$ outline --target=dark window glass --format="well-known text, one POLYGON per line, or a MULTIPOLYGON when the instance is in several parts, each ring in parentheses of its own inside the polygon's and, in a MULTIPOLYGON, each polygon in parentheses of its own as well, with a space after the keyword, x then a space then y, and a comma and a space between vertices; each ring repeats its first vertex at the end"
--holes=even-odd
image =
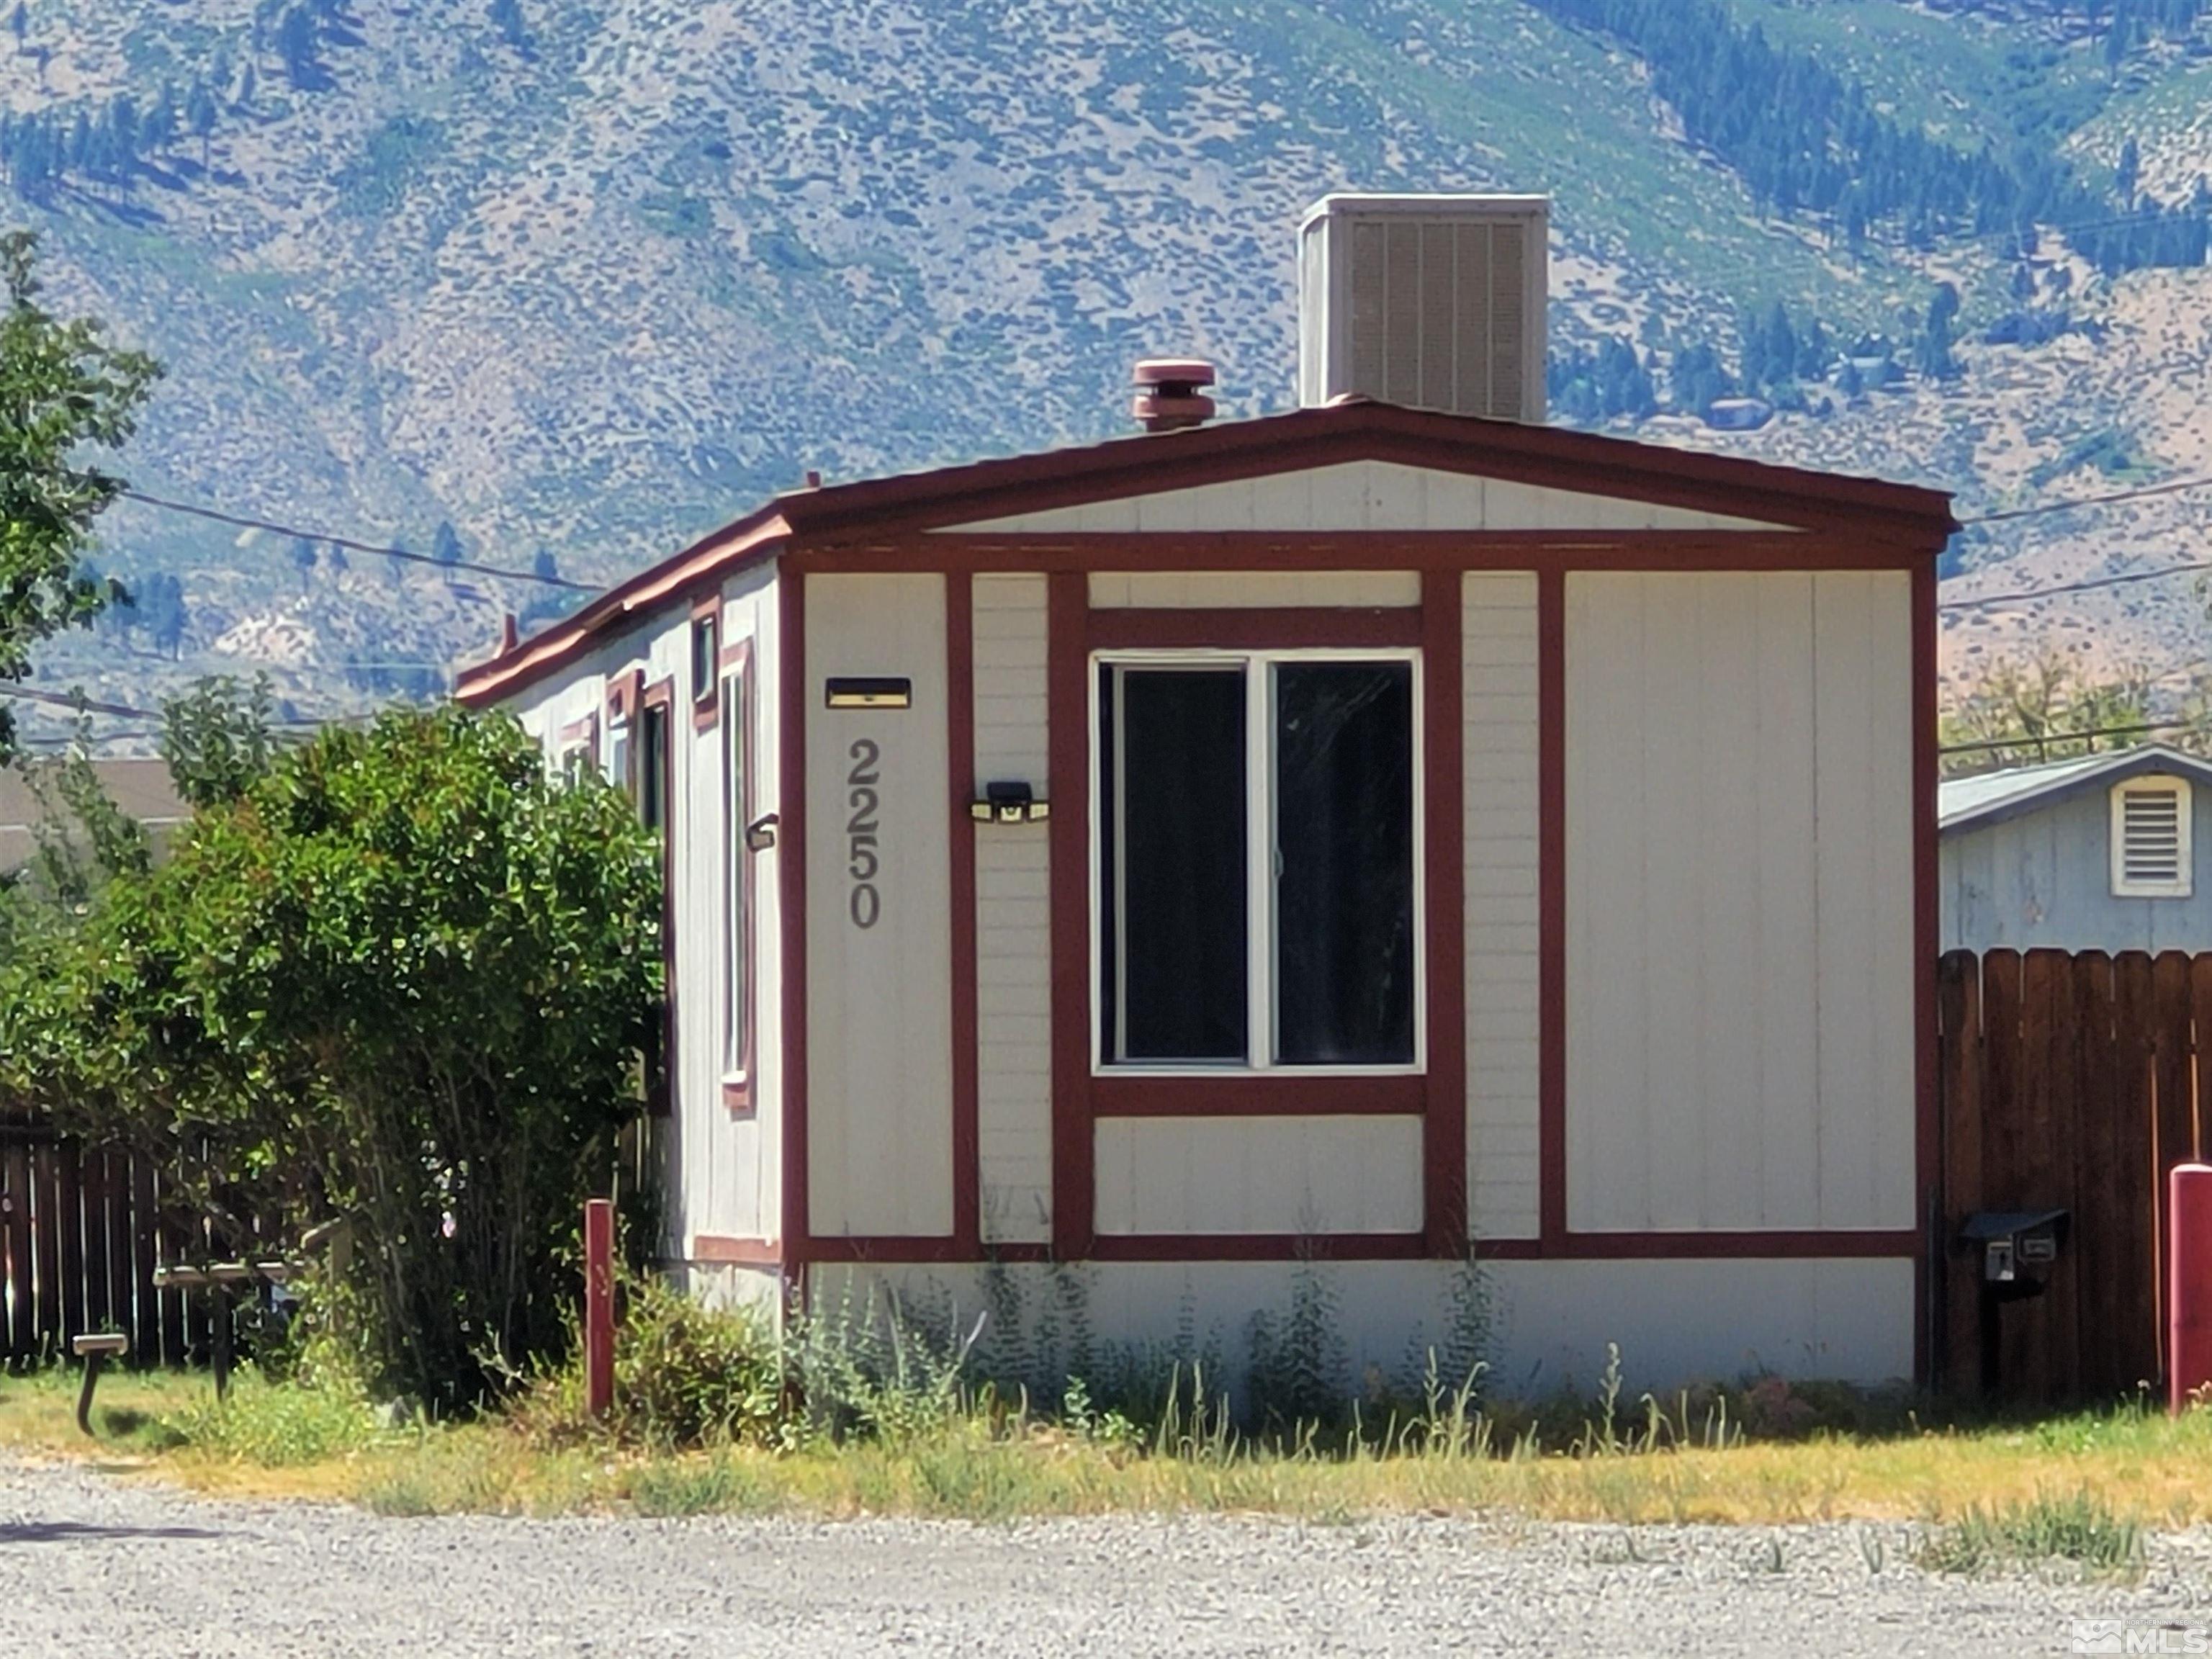
POLYGON ((718 629, 716 618, 711 615, 694 620, 691 631, 691 676, 692 696, 696 702, 704 702, 714 695, 717 687, 718 629))
POLYGON ((638 762, 638 805, 641 819, 647 827, 665 831, 667 813, 668 714, 666 706, 657 704, 645 708, 641 718, 638 762))
POLYGON ((1284 1064, 1380 1064, 1408 1062, 1414 1054, 1412 672, 1408 663, 1285 662, 1275 669, 1276 1020, 1278 1058, 1284 1064))
POLYGON ((1101 791, 1104 1053, 1127 1060, 1243 1060, 1248 1049, 1245 709, 1244 675, 1240 670, 1162 670, 1109 666, 1102 671, 1101 791))

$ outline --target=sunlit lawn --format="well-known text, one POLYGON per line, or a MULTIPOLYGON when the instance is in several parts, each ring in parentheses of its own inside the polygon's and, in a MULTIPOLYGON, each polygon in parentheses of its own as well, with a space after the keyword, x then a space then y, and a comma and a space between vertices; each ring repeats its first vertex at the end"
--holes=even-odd
POLYGON ((1382 1453, 1319 1440, 1292 1454, 1204 1431, 1109 1443, 1060 1429, 971 1412, 898 1442, 653 1454, 599 1442, 551 1445, 501 1420, 393 1428, 368 1407, 339 1395, 243 1376, 221 1410, 204 1375, 124 1373, 101 1380, 92 1442, 76 1433, 73 1372, 0 1379, 0 1444, 31 1458, 70 1457, 216 1494, 349 1500, 391 1513, 784 1513, 830 1517, 890 1513, 980 1518, 1110 1512, 1261 1512, 1322 1520, 1406 1511, 1611 1522, 1778 1522, 1847 1518, 1940 1522, 2063 1500, 2159 1529, 2212 1520, 2212 1412, 2177 1420, 2134 1405, 2024 1425, 1916 1429, 1856 1439, 1832 1435, 1712 1449, 1624 1427, 1611 1449, 1587 1439, 1579 1455, 1474 1437, 1479 1450, 1382 1453))

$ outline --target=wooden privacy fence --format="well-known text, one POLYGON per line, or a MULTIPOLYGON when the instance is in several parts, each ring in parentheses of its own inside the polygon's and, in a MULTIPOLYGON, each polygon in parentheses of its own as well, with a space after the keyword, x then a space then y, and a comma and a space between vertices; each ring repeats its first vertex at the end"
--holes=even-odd
POLYGON ((130 1364, 193 1364, 206 1357, 210 1335, 209 1297, 155 1288, 152 1277, 158 1261, 176 1261, 191 1249, 189 1218, 162 1206, 164 1183, 151 1164, 123 1152, 88 1148, 25 1118, 0 1118, 0 1363, 15 1370, 67 1354, 70 1337, 85 1331, 120 1330, 131 1338, 130 1364))
POLYGON ((2204 1144, 2199 1082, 2200 1045, 2212 1045, 2212 955, 2038 951, 1950 952, 1941 960, 1938 981, 1942 1151, 1936 1370, 1948 1389, 1966 1395, 1978 1389, 1987 1303, 1978 1254, 1958 1242, 1966 1217, 1977 1211, 2069 1210, 2071 1222, 2040 1296, 1999 1304, 1996 1312, 1996 1393, 2007 1401, 2031 1406, 2111 1396, 2162 1377, 2165 1172, 2175 1164, 2197 1158, 2204 1144))

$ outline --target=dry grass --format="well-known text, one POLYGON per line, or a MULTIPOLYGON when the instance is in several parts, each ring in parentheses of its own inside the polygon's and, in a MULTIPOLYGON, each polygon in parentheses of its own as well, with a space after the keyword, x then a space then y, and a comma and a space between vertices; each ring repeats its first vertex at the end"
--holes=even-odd
POLYGON ((52 1374, 0 1382, 0 1443, 34 1455, 88 1457, 219 1495, 352 1500, 389 1513, 784 1513, 826 1517, 891 1513, 979 1518, 1109 1512, 1266 1512, 1324 1521, 1381 1512, 1490 1513, 1606 1522, 1778 1522, 1847 1518, 1915 1521, 1971 1530, 1981 1520, 2069 1505, 2120 1526, 2166 1528, 2212 1521, 2212 1411, 2174 1421, 2136 1406, 2018 1425, 1703 1447, 1674 1437, 1585 1433, 1577 1450, 1542 1451, 1532 1434, 1502 1449, 1478 1419, 1458 1449, 1378 1451, 1371 1445, 1307 1441, 1290 1450, 1257 1447, 1201 1425, 1164 1438, 1101 1438, 988 1411, 950 1414, 935 1429, 890 1441, 653 1454, 603 1443, 549 1444, 501 1421, 386 1429, 357 1404, 244 1377, 226 1409, 215 1411, 205 1379, 171 1375, 118 1376, 102 1382, 96 1443, 75 1432, 72 1379, 52 1374))

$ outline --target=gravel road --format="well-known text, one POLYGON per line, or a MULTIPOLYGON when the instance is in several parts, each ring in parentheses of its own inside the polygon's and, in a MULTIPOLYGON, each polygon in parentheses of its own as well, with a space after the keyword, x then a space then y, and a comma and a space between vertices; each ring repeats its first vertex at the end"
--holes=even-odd
POLYGON ((1931 1577, 1899 1562, 1910 1538, 1887 1532, 1881 1571, 1872 1569, 1868 1529, 1849 1525, 1735 1529, 1497 1524, 1414 1518, 1329 1527, 1268 1521, 1120 1518, 988 1527, 913 1522, 392 1520, 330 1506, 219 1504, 75 1466, 0 1465, 0 1652, 10 1656, 730 1656, 966 1655, 1024 1656, 1536 1654, 1873 1656, 2073 1652, 2078 1620, 2102 1617, 2147 1632, 2168 1626, 2160 1650, 2183 1653, 2191 1627, 2212 1629, 2212 1534, 2159 1540, 2143 1583, 2133 1587, 1931 1577))

